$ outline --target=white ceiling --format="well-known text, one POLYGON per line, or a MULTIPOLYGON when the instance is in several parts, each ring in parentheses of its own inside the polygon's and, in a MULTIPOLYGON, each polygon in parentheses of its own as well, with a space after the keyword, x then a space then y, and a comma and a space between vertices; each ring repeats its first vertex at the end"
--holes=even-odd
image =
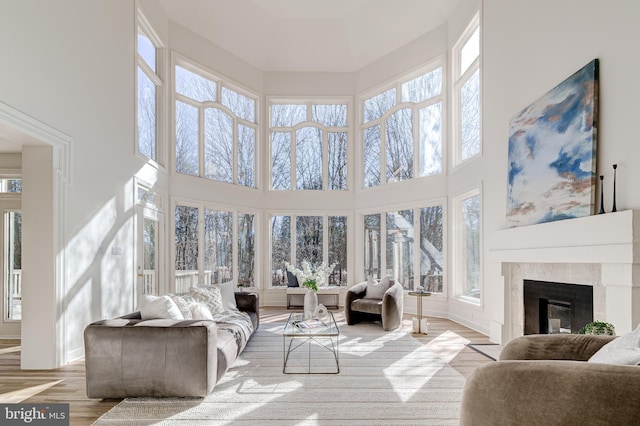
MULTIPOLYGON (((447 21, 462 0, 158 0, 169 18, 264 71, 354 72, 432 30, 447 21)), ((0 153, 21 152, 23 145, 43 143, 35 139, 26 136, 7 126, 0 126, 0 153)))
POLYGON ((356 71, 439 26, 449 18, 461 0, 159 0, 169 18, 264 71, 294 71, 349 72, 356 71))

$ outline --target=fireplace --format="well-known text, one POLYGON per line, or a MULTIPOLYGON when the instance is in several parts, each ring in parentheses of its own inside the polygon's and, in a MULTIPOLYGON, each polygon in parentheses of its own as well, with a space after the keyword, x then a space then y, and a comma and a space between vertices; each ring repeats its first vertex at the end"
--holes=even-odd
MULTIPOLYGON (((485 297, 497 306, 501 304, 505 308, 491 319, 488 331, 492 341, 503 344, 525 333, 524 294, 524 279, 548 282, 575 283, 592 287, 593 305, 589 318, 609 322, 614 325, 619 335, 632 331, 640 321, 640 233, 640 210, 627 210, 617 212, 527 226, 497 230, 490 237, 486 273, 492 281, 503 284, 485 288, 485 297)), ((562 298, 551 298, 551 300, 566 301, 562 298)), ((537 327, 539 333, 540 321, 538 316, 537 327)))
POLYGON ((593 286, 529 280, 524 279, 524 334, 576 333, 588 323, 593 321, 593 286))

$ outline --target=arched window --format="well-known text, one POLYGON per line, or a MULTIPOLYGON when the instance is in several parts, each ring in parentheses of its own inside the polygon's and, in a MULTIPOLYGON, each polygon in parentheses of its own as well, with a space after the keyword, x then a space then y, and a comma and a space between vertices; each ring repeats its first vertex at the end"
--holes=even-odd
POLYGON ((256 159, 258 128, 256 109, 257 96, 233 87, 228 83, 184 60, 180 59, 175 67, 175 169, 177 173, 201 177, 212 180, 253 188, 257 188, 256 175, 256 159))
POLYGON ((385 89, 372 96, 364 96, 361 102, 362 113, 360 126, 363 144, 362 165, 362 187, 368 188, 442 173, 442 137, 443 121, 442 68, 440 60, 421 71, 397 80, 385 89))

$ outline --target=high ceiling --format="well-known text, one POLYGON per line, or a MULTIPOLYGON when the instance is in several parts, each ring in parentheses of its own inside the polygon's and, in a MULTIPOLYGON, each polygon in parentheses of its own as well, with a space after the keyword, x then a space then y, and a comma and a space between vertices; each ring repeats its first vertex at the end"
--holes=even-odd
POLYGON ((447 21, 461 0, 159 0, 169 18, 264 71, 293 71, 354 72, 437 27, 447 21))

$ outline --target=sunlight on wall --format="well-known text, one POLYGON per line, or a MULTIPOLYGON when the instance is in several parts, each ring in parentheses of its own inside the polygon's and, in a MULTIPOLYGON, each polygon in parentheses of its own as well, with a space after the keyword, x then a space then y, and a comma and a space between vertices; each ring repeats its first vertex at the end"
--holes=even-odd
POLYGON ((133 258, 134 206, 133 179, 129 179, 120 191, 106 202, 69 241, 67 248, 68 264, 68 289, 65 300, 65 306, 68 316, 74 320, 67 322, 66 336, 71 360, 81 355, 83 346, 82 333, 87 324, 97 319, 122 315, 133 308, 134 281, 133 258))
POLYGON ((96 257, 103 255, 106 249, 104 245, 106 237, 115 224, 117 215, 116 204, 116 198, 112 198, 80 229, 76 235, 69 240, 67 253, 69 259, 73 260, 73 264, 70 265, 68 278, 70 283, 74 286, 80 284, 83 279, 83 275, 89 270, 96 257))

